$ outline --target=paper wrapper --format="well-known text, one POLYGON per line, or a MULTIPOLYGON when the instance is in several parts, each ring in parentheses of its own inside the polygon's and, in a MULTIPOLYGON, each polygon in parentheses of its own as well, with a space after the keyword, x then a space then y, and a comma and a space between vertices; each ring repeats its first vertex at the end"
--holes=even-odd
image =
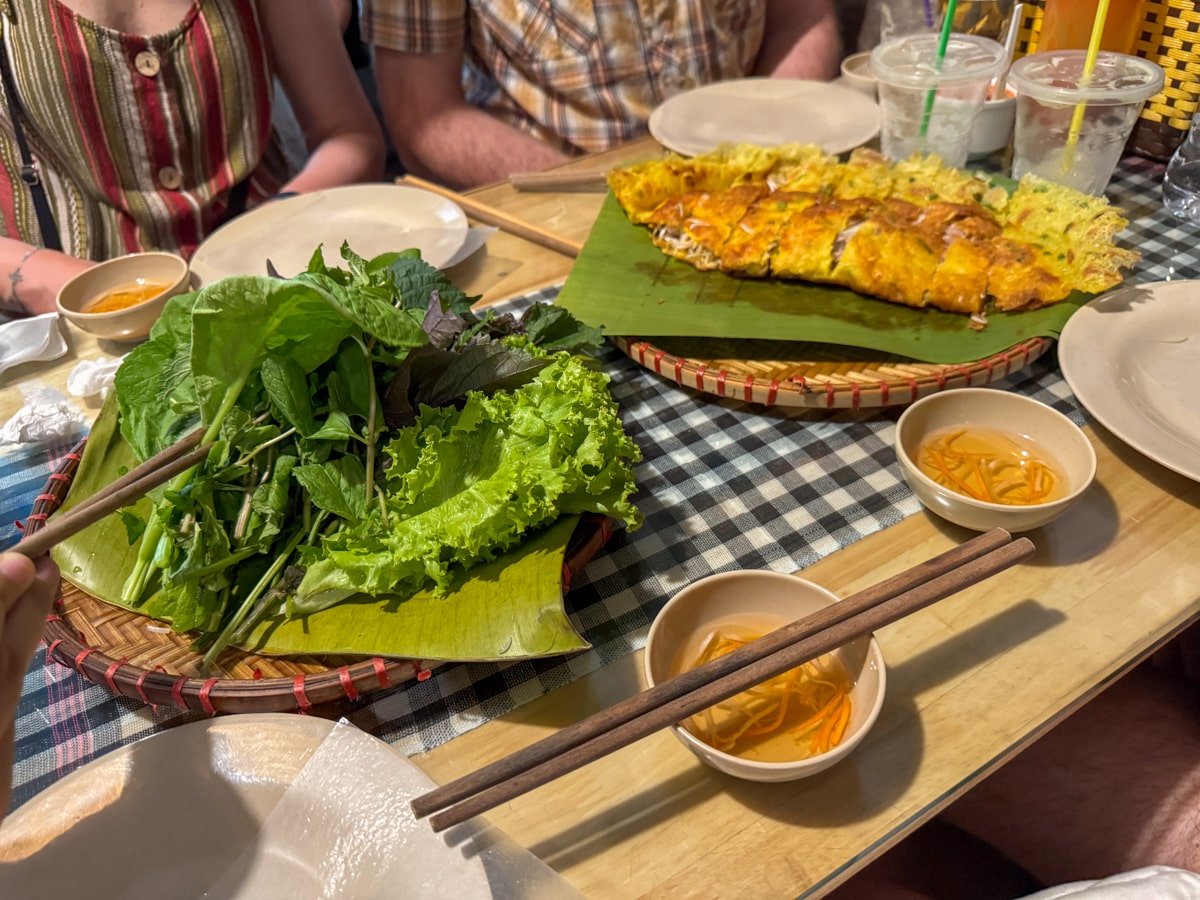
POLYGON ((418 768, 382 742, 341 721, 321 744, 261 827, 256 843, 202 896, 208 900, 295 900, 299 898, 350 898, 376 900, 401 896, 418 900, 453 897, 457 900, 484 898, 565 898, 582 896, 538 859, 486 825, 470 825, 441 836, 413 816, 409 802, 436 785, 418 768))

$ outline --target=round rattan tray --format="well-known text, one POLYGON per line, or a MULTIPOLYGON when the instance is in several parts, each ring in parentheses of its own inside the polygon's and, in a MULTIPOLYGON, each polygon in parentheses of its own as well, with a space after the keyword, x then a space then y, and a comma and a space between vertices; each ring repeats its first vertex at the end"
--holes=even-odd
POLYGON ((766 405, 852 409, 904 405, 941 390, 986 385, 1030 364, 1052 347, 1051 339, 1034 337, 985 359, 958 364, 930 364, 854 348, 802 342, 661 338, 650 340, 618 336, 610 338, 616 347, 644 367, 689 388, 723 397, 766 405))
MULTIPOLYGON (((107 604, 65 581, 54 611, 47 619, 43 635, 49 657, 117 693, 146 703, 208 713, 302 711, 321 704, 357 699, 361 695, 384 689, 406 680, 428 678, 431 669, 420 661, 378 658, 304 657, 281 658, 255 655, 233 648, 223 653, 213 671, 201 671, 200 656, 189 648, 190 640, 147 617, 107 604)), ((564 590, 611 535, 611 521, 599 515, 582 519, 568 548, 563 573, 564 590)), ((29 533, 38 530, 65 499, 82 454, 83 442, 63 459, 37 500, 25 526, 29 533)))

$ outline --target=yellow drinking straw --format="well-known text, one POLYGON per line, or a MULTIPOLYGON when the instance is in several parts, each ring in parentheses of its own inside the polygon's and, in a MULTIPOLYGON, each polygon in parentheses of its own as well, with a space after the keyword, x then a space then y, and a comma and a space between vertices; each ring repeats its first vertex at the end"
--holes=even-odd
MULTIPOLYGON (((1110 0, 1099 0, 1082 72, 1078 87, 1086 88, 1090 81, 1096 65, 1110 0)), ((1074 108, 1063 158, 1063 173, 1067 172, 1073 167, 1075 150, 1081 129, 1086 108, 1086 103, 1081 101, 1074 108)))

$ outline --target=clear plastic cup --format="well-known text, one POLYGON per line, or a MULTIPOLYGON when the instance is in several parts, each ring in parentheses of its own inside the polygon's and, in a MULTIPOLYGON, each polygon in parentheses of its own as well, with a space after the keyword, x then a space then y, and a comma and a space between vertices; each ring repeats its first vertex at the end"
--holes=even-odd
POLYGON ((1084 50, 1065 50, 1036 53, 1014 62, 1007 81, 1018 93, 1012 174, 1015 179, 1029 172, 1089 194, 1103 194, 1145 101, 1161 90, 1165 75, 1160 65, 1135 56, 1105 51, 1100 52, 1092 77, 1083 84, 1084 50), (1083 104, 1084 111, 1075 147, 1068 147, 1072 119, 1078 104, 1083 104))
POLYGON ((951 34, 941 66, 937 64, 938 34, 921 34, 895 38, 879 45, 871 54, 871 70, 877 80, 882 122, 881 143, 884 154, 892 159, 904 159, 915 152, 934 153, 951 166, 961 166, 966 162, 970 135, 990 82, 1005 67, 1007 56, 1004 47, 998 42, 978 36, 951 34))

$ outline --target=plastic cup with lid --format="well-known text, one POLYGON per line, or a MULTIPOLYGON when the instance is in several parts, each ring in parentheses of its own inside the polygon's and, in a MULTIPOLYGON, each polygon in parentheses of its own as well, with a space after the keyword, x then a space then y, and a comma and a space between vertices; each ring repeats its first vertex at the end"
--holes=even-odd
POLYGON ((937 58, 939 36, 935 34, 917 34, 895 38, 879 45, 871 53, 871 71, 877 80, 882 123, 881 143, 884 154, 894 160, 904 159, 916 152, 937 154, 950 166, 962 166, 966 160, 971 132, 991 81, 1007 63, 1006 49, 996 41, 978 36, 950 34, 944 58, 939 65, 937 58))
POLYGON ((1146 100, 1161 91, 1165 75, 1160 65, 1139 57, 1102 50, 1090 79, 1083 79, 1085 50, 1065 50, 1036 53, 1014 62, 1007 82, 1018 94, 1012 174, 1015 179, 1031 173, 1089 194, 1103 194, 1146 100), (1082 104, 1084 109, 1076 143, 1069 148, 1069 137, 1076 106, 1082 104))

